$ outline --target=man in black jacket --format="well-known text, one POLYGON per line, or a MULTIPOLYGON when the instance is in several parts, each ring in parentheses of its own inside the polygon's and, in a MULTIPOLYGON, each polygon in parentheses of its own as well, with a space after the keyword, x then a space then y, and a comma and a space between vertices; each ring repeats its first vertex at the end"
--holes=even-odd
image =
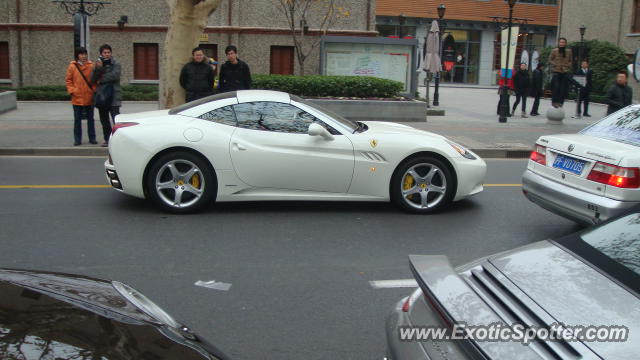
POLYGON ((252 80, 250 70, 248 65, 237 57, 237 48, 232 45, 226 47, 225 52, 228 60, 221 66, 219 80, 219 86, 220 92, 224 92, 240 90, 250 89, 252 80))
POLYGON ((519 70, 514 76, 514 85, 516 96, 516 100, 513 106, 512 112, 514 115, 518 105, 522 98, 522 117, 527 119, 526 108, 526 99, 528 95, 530 86, 530 79, 526 64, 522 63, 519 70))
POLYGON ((593 70, 589 69, 589 65, 587 60, 583 60, 581 64, 581 69, 574 74, 577 76, 584 76, 586 81, 585 86, 580 88, 579 93, 578 107, 578 111, 577 116, 580 117, 580 116, 591 117, 588 111, 589 103, 589 98, 592 87, 592 82, 593 70))
POLYGON ((192 50, 192 61, 183 66, 180 76, 180 84, 186 91, 186 102, 190 102, 213 94, 214 70, 205 59, 203 48, 197 47, 192 50))
POLYGON ((611 114, 629 105, 631 105, 632 101, 632 90, 627 84, 627 73, 624 71, 620 71, 617 76, 616 80, 616 84, 612 85, 609 89, 606 95, 605 103, 608 104, 607 115, 611 114))
POLYGON ((530 114, 532 116, 536 116, 540 115, 538 111, 541 97, 544 93, 543 85, 543 81, 544 75, 543 77, 544 64, 538 62, 537 68, 533 71, 531 91, 531 94, 534 98, 534 102, 530 114))

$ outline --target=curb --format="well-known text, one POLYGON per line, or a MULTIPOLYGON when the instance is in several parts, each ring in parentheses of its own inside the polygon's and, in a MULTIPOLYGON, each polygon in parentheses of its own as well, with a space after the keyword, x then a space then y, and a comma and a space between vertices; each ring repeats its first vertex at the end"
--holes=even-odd
MULTIPOLYGON (((0 148, 0 156, 88 156, 108 156, 108 149, 100 147, 33 147, 31 148, 11 147, 0 148)), ((488 148, 481 149, 471 149, 474 153, 483 158, 510 158, 517 159, 528 158, 532 149, 524 148, 506 148, 502 149, 488 148)))

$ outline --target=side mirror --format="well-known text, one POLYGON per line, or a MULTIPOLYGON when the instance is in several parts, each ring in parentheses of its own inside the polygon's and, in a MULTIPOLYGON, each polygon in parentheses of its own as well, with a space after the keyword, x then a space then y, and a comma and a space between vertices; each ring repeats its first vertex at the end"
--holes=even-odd
POLYGON ((308 134, 311 136, 320 136, 329 141, 334 139, 333 135, 326 130, 325 128, 320 125, 316 123, 312 123, 311 125, 310 123, 308 130, 308 134))

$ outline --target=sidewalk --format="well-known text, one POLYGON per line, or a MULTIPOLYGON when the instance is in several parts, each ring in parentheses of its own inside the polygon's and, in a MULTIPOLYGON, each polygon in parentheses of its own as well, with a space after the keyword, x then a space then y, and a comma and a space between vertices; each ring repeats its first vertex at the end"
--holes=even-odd
MULTIPOLYGON (((565 111, 568 116, 561 125, 548 125, 545 116, 521 118, 518 110, 515 117, 509 118, 507 123, 499 123, 496 108, 498 97, 495 89, 441 87, 440 92, 440 107, 446 111, 446 116, 429 116, 426 122, 414 122, 407 125, 446 136, 468 147, 486 157, 519 157, 526 156, 537 138, 541 135, 559 133, 574 133, 603 117, 607 107, 597 104, 590 105, 591 118, 573 119, 569 117, 575 113, 575 102, 565 103, 565 111)), ((67 102, 19 102, 17 110, 0 115, 0 155, 106 155, 106 149, 96 145, 88 145, 86 122, 83 122, 83 145, 73 147, 73 116, 71 104, 67 102)), ((156 102, 123 102, 121 113, 132 113, 159 109, 156 102)), ((96 112, 96 131, 98 143, 102 143, 102 129, 96 112)), ((549 100, 542 100, 539 113, 545 114, 550 105, 549 100)), ((529 97, 527 105, 529 111, 534 99, 529 97)), ((424 97, 425 87, 420 87, 421 96, 424 97)))

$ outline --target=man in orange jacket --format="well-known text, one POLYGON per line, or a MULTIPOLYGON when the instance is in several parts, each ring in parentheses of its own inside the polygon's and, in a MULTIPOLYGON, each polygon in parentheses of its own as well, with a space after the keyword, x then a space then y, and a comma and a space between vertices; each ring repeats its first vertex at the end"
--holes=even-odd
POLYGON ((82 142, 82 134, 81 121, 84 113, 87 120, 88 135, 90 144, 97 144, 95 130, 94 120, 93 97, 95 90, 95 85, 90 82, 90 77, 93 70, 93 63, 88 58, 87 50, 83 47, 79 47, 75 49, 75 60, 70 63, 66 73, 65 79, 67 91, 71 96, 71 102, 73 106, 74 114, 74 146, 79 146, 82 142))

